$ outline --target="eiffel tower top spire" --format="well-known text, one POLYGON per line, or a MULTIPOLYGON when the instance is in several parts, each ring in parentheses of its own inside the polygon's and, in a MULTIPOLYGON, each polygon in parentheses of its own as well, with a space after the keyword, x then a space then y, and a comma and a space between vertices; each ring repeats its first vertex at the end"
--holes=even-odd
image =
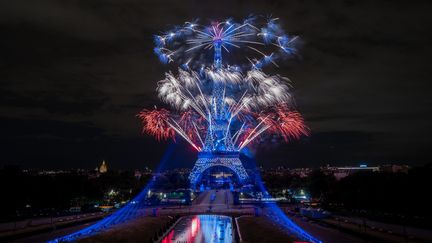
MULTIPOLYGON (((214 151, 216 152, 235 151, 232 141, 232 137, 229 130, 230 122, 229 117, 230 115, 225 103, 225 92, 226 92, 224 83, 220 82, 213 83, 212 99, 211 103, 212 107, 209 119, 209 127, 208 125, 203 151, 208 152, 214 151)), ((215 69, 221 69, 223 64, 222 61, 222 40, 216 36, 213 38, 214 56, 214 62, 213 64, 215 69)), ((215 32, 216 33, 221 32, 219 31, 217 26, 215 32)))

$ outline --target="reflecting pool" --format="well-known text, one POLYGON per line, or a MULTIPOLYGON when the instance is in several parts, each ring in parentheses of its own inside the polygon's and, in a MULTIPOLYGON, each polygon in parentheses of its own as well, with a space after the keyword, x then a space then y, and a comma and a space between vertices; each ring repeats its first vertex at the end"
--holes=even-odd
POLYGON ((232 222, 230 217, 218 215, 197 215, 191 216, 183 217, 179 223, 163 238, 162 243, 216 243, 229 242, 229 243, 233 242, 232 222))

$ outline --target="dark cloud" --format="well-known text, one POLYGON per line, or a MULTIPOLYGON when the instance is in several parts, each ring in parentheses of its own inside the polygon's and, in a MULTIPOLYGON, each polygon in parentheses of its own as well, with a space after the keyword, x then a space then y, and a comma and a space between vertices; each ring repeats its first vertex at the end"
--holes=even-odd
MULTIPOLYGON (((201 1, 111 0, 77 0, 62 2, 51 0, 32 1, 28 0, 0 1, 0 103, 3 152, 0 163, 21 163, 26 166, 91 167, 104 157, 117 167, 139 167, 143 164, 156 165, 169 143, 157 143, 150 137, 140 135, 140 123, 134 115, 142 108, 160 104, 155 93, 156 82, 164 77, 163 73, 176 67, 160 65, 152 52, 152 35, 188 20, 199 18, 204 21, 228 17, 243 18, 251 13, 278 16, 289 32, 301 35, 303 40, 302 56, 281 64, 281 69, 267 68, 267 72, 278 73, 291 78, 298 106, 312 130, 312 136, 293 143, 262 147, 256 154, 259 162, 271 165, 285 163, 289 166, 313 166, 325 163, 347 164, 368 161, 373 163, 401 162, 414 164, 431 162, 429 139, 432 134, 430 66, 432 27, 431 7, 429 1, 320 1, 316 0, 298 1, 275 0, 271 1, 231 1, 205 2, 201 1)), ((176 145, 175 159, 179 166, 192 165, 195 155, 181 142, 176 145)))
POLYGON ((4 139, 12 139, 39 138, 43 139, 48 138, 51 140, 66 140, 70 139, 75 140, 88 139, 92 139, 103 136, 103 130, 88 122, 68 122, 52 120, 21 119, 16 119, 1 117, 0 130, 4 139), (19 126, 19 130, 15 129, 19 126))

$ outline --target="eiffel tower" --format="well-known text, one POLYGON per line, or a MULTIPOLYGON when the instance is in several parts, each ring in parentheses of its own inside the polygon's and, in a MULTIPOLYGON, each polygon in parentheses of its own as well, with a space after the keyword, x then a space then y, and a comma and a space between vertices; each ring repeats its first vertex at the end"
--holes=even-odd
MULTIPOLYGON (((239 158, 239 150, 233 145, 232 138, 229 128, 230 124, 230 114, 224 100, 225 87, 223 83, 218 82, 213 84, 211 108, 211 111, 209 115, 209 125, 208 127, 203 150, 198 153, 198 158, 189 176, 191 187, 194 188, 201 179, 203 172, 211 167, 218 166, 226 167, 232 170, 237 176, 241 184, 248 178, 248 176, 239 158)), ((222 40, 214 39, 214 67, 219 70, 222 66, 222 55, 221 50, 222 40)))

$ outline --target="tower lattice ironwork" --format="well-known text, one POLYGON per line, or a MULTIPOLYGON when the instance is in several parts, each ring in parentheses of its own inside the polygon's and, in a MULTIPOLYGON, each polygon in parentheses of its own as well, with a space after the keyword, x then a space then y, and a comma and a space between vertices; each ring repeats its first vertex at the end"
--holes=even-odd
MULTIPOLYGON (((239 158, 240 151, 266 133, 281 137, 286 141, 307 134, 307 129, 300 114, 294 110, 288 85, 285 83, 286 79, 277 75, 267 75, 260 69, 269 63, 277 66, 275 59, 294 54, 297 36, 289 37, 277 23, 277 18, 270 19, 264 24, 254 25, 255 18, 251 16, 240 23, 234 21, 213 22, 209 25, 202 25, 195 22, 187 22, 182 26, 155 37, 155 52, 163 63, 177 62, 181 63, 177 76, 171 72, 166 73, 166 77, 158 83, 158 95, 162 100, 173 108, 174 112, 166 109, 143 110, 137 115, 143 120, 143 131, 160 139, 174 138, 180 136, 198 151, 198 158, 189 177, 192 187, 198 183, 204 171, 213 166, 221 166, 229 168, 237 175, 240 182, 244 182, 248 176, 239 158), (249 67, 243 71, 241 66, 228 64, 222 61, 222 51, 229 54, 236 49, 242 52, 236 58, 247 58, 249 67), (212 58, 207 58, 207 50, 211 50, 212 58)), ((243 63, 236 60, 232 63, 243 63)))
MULTIPOLYGON (((232 141, 232 136, 230 131, 231 115, 229 110, 224 100, 226 90, 223 82, 215 82, 213 84, 211 108, 208 119, 209 123, 203 149, 198 154, 198 158, 189 176, 191 187, 195 187, 200 180, 204 171, 212 167, 219 166, 225 167, 230 169, 237 175, 240 182, 244 182, 249 177, 239 157, 239 149, 235 147, 232 141)), ((215 37, 213 42, 214 52, 214 68, 217 70, 222 67, 222 40, 215 37)))

